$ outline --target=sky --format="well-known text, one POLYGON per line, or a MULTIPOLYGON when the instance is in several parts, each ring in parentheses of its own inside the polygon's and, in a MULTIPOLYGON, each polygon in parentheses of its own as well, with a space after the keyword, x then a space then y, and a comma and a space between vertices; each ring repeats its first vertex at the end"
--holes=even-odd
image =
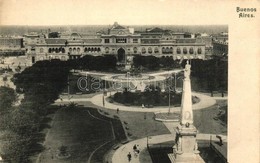
MULTIPOLYGON (((227 24, 224 11, 226 10, 230 11, 230 7, 227 3, 231 4, 232 2, 215 1, 211 0, 208 1, 204 0, 188 0, 184 1, 174 0, 0 0, 0 25, 105 25, 112 24, 116 21, 121 24, 128 25, 159 25, 195 25, 227 24)), ((231 11, 235 13, 235 8, 231 11)))

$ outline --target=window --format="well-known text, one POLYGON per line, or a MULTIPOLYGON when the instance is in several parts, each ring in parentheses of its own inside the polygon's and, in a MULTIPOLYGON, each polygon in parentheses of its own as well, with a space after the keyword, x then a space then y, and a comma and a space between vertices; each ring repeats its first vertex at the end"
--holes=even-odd
POLYGON ((77 48, 77 52, 79 53, 80 52, 80 48, 77 48))
POLYGON ((166 52, 166 50, 164 46, 162 49, 162 53, 165 54, 166 52))
POLYGON ((146 52, 146 50, 143 46, 142 51, 142 53, 145 54, 146 52))
POLYGON ((170 52, 170 50, 167 46, 166 50, 166 54, 169 54, 170 52))
POLYGON ((185 46, 183 49, 183 54, 187 54, 187 48, 185 46))
POLYGON ((44 53, 44 49, 42 48, 40 48, 40 53, 44 53))
POLYGON ((173 51, 173 47, 170 47, 170 51, 169 51, 172 55, 173 51))
POLYGON ((62 53, 65 53, 65 49, 63 47, 62 49, 62 53))
POLYGON ((148 53, 152 54, 150 53, 152 53, 152 48, 150 46, 148 49, 148 53))
POLYGON ((133 49, 134 53, 137 53, 138 50, 137 47, 134 47, 133 49))
POLYGON ((126 43, 127 42, 125 38, 119 38, 121 39, 116 39, 116 43, 126 43))
POLYGON ((200 54, 202 53, 202 49, 200 48, 198 48, 197 53, 200 54))
POLYGON ((69 52, 71 53, 72 52, 72 48, 69 48, 69 52))
POLYGON ((181 50, 178 46, 177 50, 177 54, 181 54, 181 50))
POLYGON ((192 47, 189 49, 189 53, 192 54, 194 53, 194 51, 192 47))
POLYGON ((133 43, 138 43, 138 39, 133 39, 133 43))
POLYGON ((158 47, 155 47, 154 49, 154 53, 159 53, 159 51, 158 47))
POLYGON ((105 43, 110 43, 110 40, 109 39, 105 39, 105 43))
POLYGON ((109 53, 109 48, 107 46, 105 49, 106 54, 107 53, 109 53))

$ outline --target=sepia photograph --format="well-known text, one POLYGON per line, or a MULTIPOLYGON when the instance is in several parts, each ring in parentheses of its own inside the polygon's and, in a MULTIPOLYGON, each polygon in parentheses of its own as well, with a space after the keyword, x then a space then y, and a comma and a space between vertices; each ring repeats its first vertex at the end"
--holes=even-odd
MULTIPOLYGON (((242 94, 236 93, 233 88, 238 80, 241 87, 244 77, 235 75, 233 66, 235 53, 229 43, 234 40, 234 32, 242 32, 231 23, 220 16, 214 3, 205 3, 201 1, 180 2, 167 0, 152 0, 134 1, 118 0, 104 1, 64 0, 50 1, 16 0, 8 1, 2 0, 0 4, 0 60, 0 162, 11 163, 148 163, 236 163, 232 156, 232 147, 236 146, 235 140, 243 137, 232 137, 241 132, 236 127, 246 128, 239 125, 234 125, 236 121, 247 122, 236 118, 248 114, 236 115, 242 111, 234 108, 235 98, 241 98, 242 94)), ((251 19, 256 27, 257 6, 236 7, 221 4, 227 12, 232 7, 236 19, 251 19)), ((259 112, 254 112, 252 105, 252 114, 257 116, 243 125, 247 126, 258 121, 254 134, 259 138, 259 112)), ((258 162, 259 154, 247 160, 251 163, 258 162)), ((258 83, 255 88, 259 89, 259 75, 257 80, 251 80, 258 83)), ((260 151, 249 151, 252 155, 260 151)), ((250 65, 241 65, 240 69, 250 65)), ((240 154, 235 152, 238 160, 240 154)), ((250 90, 250 84, 246 89, 250 90)))

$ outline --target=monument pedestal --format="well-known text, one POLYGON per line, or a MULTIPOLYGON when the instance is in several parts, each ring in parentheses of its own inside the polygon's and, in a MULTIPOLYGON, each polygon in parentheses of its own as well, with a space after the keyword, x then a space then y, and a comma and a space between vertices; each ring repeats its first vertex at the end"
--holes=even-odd
POLYGON ((170 154, 168 155, 172 163, 204 163, 204 160, 201 158, 199 154, 198 147, 196 139, 197 130, 195 126, 187 124, 185 125, 179 125, 177 128, 176 137, 175 141, 176 143, 173 148, 173 154, 170 154))

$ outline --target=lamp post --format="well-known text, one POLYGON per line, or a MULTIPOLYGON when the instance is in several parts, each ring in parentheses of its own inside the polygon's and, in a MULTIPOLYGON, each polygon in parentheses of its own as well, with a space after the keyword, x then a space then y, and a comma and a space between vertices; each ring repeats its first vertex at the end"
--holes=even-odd
MULTIPOLYGON (((168 115, 170 114, 170 96, 171 98, 170 93, 170 82, 168 85, 168 91, 169 95, 168 93, 169 99, 168 100, 169 102, 168 115)), ((169 78, 167 79, 171 79, 172 78, 170 74, 171 73, 168 74, 169 78)))
POLYGON ((174 81, 174 89, 176 93, 176 71, 174 74, 175 83, 174 81))

